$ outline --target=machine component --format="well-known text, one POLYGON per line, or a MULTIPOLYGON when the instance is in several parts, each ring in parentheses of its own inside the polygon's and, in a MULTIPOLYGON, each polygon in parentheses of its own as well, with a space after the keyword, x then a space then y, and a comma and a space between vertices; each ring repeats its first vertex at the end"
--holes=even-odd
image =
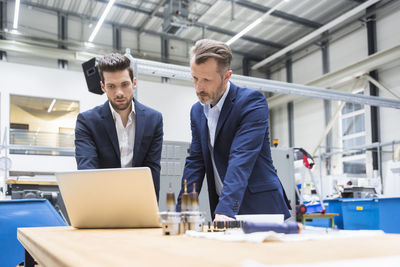
POLYGON ((190 23, 188 18, 189 12, 189 0, 170 0, 165 3, 164 9, 164 21, 162 25, 163 31, 166 33, 174 35, 178 35, 189 26, 190 23))
POLYGON ((181 232, 181 213, 177 212, 160 212, 160 218, 164 235, 179 235, 181 232))
MULTIPOLYGON (((303 164, 308 170, 313 183, 316 185, 316 182, 312 173, 311 170, 315 164, 313 157, 306 151, 304 149, 300 148, 295 148, 295 151, 294 160, 298 160, 302 159, 303 160, 303 164)), ((325 206, 323 202, 322 196, 317 187, 317 185, 315 188, 320 201, 320 206, 321 204, 322 209, 321 213, 323 214, 327 211, 326 210, 325 206)))
POLYGON ((189 196, 191 204, 191 211, 199 211, 198 192, 197 194, 196 189, 196 183, 194 183, 193 186, 193 190, 190 194, 189 196))
POLYGON ((291 234, 295 234, 300 233, 301 229, 301 224, 294 222, 276 223, 256 222, 252 222, 245 221, 243 224, 242 228, 244 233, 250 233, 259 232, 272 231, 278 233, 291 234))
POLYGON ((184 192, 182 193, 181 200, 181 211, 183 212, 187 212, 191 210, 190 208, 191 204, 190 202, 189 195, 187 192, 187 181, 188 180, 184 179, 184 192))
POLYGON ((343 192, 341 194, 342 198, 373 198, 377 196, 377 194, 375 188, 371 187, 345 187, 343 192))
POLYGON ((166 206, 167 212, 175 212, 176 208, 175 195, 173 191, 172 190, 172 185, 170 182, 169 188, 169 192, 167 193, 166 200, 166 206))

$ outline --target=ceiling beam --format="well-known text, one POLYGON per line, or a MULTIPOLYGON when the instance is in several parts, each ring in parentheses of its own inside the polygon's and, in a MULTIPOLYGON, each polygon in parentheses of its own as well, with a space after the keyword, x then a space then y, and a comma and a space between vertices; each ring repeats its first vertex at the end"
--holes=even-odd
MULTIPOLYGON (((322 26, 320 23, 313 21, 300 17, 293 15, 277 10, 276 10, 270 14, 273 16, 289 21, 311 28, 316 29, 322 26)), ((235 0, 234 3, 244 7, 264 13, 268 12, 271 8, 255 3, 245 0, 235 0)))
MULTIPOLYGON (((313 80, 306 83, 307 86, 310 86, 324 88, 331 88, 336 86, 345 84, 364 75, 365 74, 397 61, 400 59, 400 45, 398 45, 383 51, 378 52, 363 59, 355 63, 336 71, 328 73, 318 78, 313 80)), ((268 104, 271 109, 282 105, 287 103, 287 102, 295 100, 298 97, 294 95, 274 95, 268 99, 268 104)))
MULTIPOLYGON (((65 9, 51 7, 44 5, 23 0, 21 4, 53 12, 58 13, 56 12, 61 12, 66 15, 69 16, 81 18, 90 21, 96 21, 100 18, 96 17, 92 17, 84 14, 68 11, 63 10, 65 9)), ((162 32, 158 32, 150 30, 143 30, 142 32, 147 34, 154 35, 160 37, 164 37, 180 41, 185 42, 189 44, 194 44, 194 40, 189 39, 171 35, 162 32)), ((139 32, 140 28, 125 24, 119 24, 105 19, 104 23, 108 25, 113 25, 122 28, 134 31, 139 32)), ((232 52, 239 55, 249 57, 249 59, 255 61, 259 61, 264 59, 258 55, 251 54, 241 51, 232 49, 232 52)))
MULTIPOLYGON (((119 2, 115 1, 114 6, 125 9, 137 12, 143 13, 150 16, 155 16, 164 19, 164 15, 160 12, 155 12, 153 15, 153 10, 136 6, 125 2, 119 2)), ((202 28, 204 28, 210 31, 212 31, 230 36, 234 36, 238 33, 236 32, 203 23, 196 21, 192 21, 190 25, 202 28)), ((247 35, 243 35, 241 39, 271 47, 278 49, 284 48, 284 45, 275 42, 264 40, 259 38, 253 37, 247 35)), ((108 3, 108 0, 96 0, 97 2, 108 3)))
POLYGON ((362 4, 357 6, 351 10, 334 19, 328 23, 310 33, 294 42, 283 49, 271 55, 260 62, 251 67, 253 70, 261 67, 272 61, 277 59, 285 55, 289 52, 292 51, 309 42, 323 33, 333 28, 347 20, 352 17, 358 15, 358 14, 374 4, 381 0, 369 0, 362 4))

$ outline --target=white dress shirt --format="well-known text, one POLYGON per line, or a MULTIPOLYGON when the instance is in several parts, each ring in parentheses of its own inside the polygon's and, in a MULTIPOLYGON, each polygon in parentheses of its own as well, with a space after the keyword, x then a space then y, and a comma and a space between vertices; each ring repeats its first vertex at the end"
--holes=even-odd
POLYGON ((223 95, 217 104, 213 107, 210 106, 210 104, 202 104, 204 109, 204 113, 207 119, 207 121, 209 132, 210 142, 212 147, 214 147, 215 138, 215 134, 218 121, 223 105, 230 88, 230 82, 228 82, 227 87, 223 95))
POLYGON ((132 101, 132 110, 128 117, 128 121, 125 128, 123 125, 122 120, 119 114, 115 111, 110 102, 109 104, 115 124, 117 133, 120 152, 120 160, 122 168, 132 167, 133 153, 134 149, 135 131, 135 105, 132 101))
POLYGON ((215 186, 217 195, 220 196, 223 188, 223 184, 215 164, 214 155, 214 150, 215 134, 217 125, 222 108, 230 88, 230 84, 228 81, 227 87, 223 95, 217 104, 213 107, 210 106, 210 104, 202 104, 204 109, 204 113, 206 117, 209 131, 209 146, 212 164, 213 166, 215 186))

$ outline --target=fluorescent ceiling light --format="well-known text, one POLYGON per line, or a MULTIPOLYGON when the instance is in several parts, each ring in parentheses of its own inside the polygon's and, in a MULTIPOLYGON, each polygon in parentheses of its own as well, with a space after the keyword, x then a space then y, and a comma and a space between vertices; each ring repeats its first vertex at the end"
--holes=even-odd
POLYGON ((236 41, 259 24, 267 17, 277 9, 284 3, 288 2, 288 0, 283 0, 285 1, 282 1, 276 5, 267 12, 260 17, 245 28, 226 42, 227 45, 231 45, 232 43, 236 41))
POLYGON ((17 29, 18 27, 19 12, 20 6, 20 0, 16 0, 15 5, 14 17, 13 26, 14 29, 17 29))
POLYGON ((104 21, 106 17, 110 11, 115 1, 116 0, 110 0, 107 5, 97 24, 95 28, 89 38, 88 42, 92 42, 95 37, 97 34, 104 21))
POLYGON ((56 102, 56 99, 53 99, 47 111, 49 114, 51 112, 56 102))

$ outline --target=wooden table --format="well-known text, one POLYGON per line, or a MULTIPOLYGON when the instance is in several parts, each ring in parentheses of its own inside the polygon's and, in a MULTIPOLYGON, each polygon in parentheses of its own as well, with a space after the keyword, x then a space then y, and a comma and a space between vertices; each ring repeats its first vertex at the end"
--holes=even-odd
POLYGON ((306 219, 330 219, 330 227, 333 228, 334 228, 334 217, 340 215, 337 213, 327 213, 323 214, 318 213, 314 214, 304 214, 299 216, 299 217, 301 220, 303 225, 307 224, 306 223, 306 219))
POLYGON ((42 266, 188 266, 241 266, 245 260, 252 260, 263 264, 303 263, 377 257, 400 255, 400 235, 386 235, 370 237, 316 241, 292 242, 288 243, 278 242, 269 242, 260 244, 236 242, 228 242, 204 239, 200 239, 184 236, 162 236, 162 229, 114 229, 106 230, 102 229, 80 230, 70 227, 43 227, 39 228, 18 228, 17 238, 34 259, 42 266))

